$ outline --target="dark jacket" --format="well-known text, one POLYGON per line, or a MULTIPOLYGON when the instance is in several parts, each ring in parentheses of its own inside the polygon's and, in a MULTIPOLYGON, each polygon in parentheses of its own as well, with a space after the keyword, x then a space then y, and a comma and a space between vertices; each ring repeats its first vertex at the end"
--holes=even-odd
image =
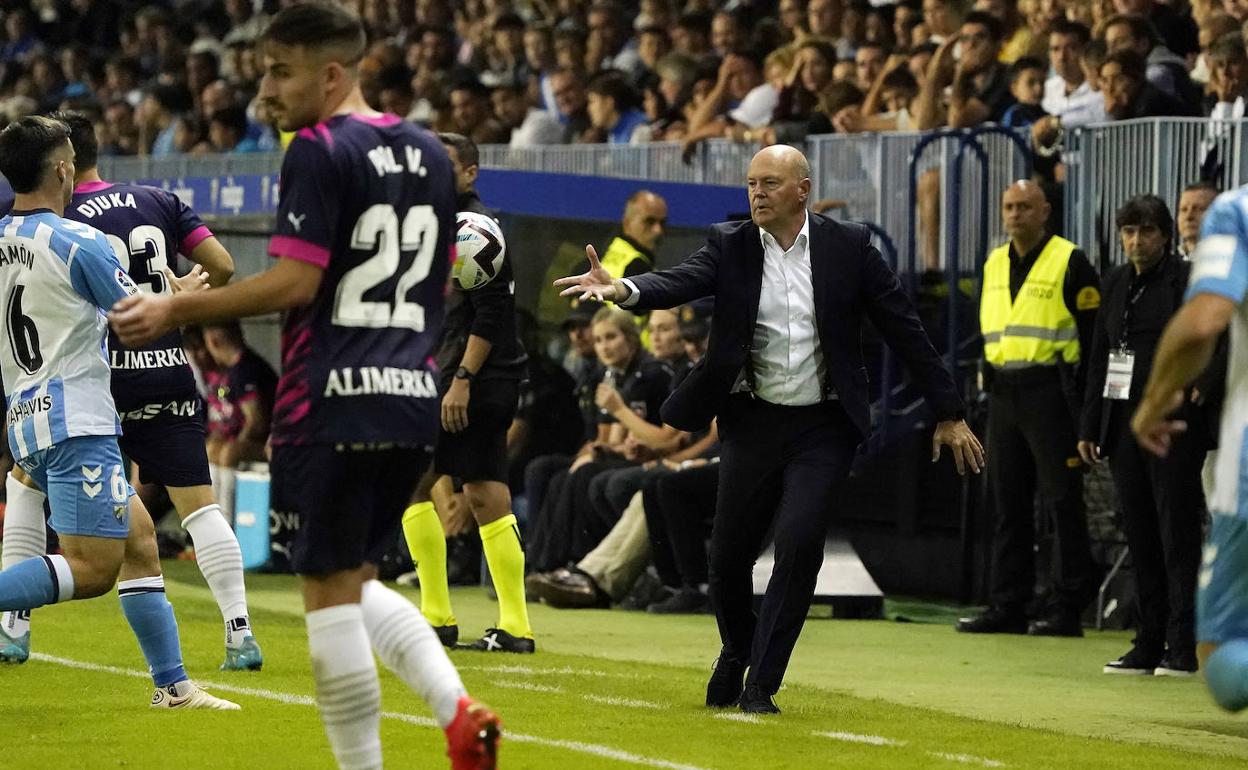
MULTIPOLYGON (((514 282, 511 261, 514 254, 512 245, 508 244, 502 266, 497 276, 488 283, 470 292, 453 288, 447 298, 447 308, 441 343, 436 358, 440 370, 441 390, 446 389, 465 352, 469 335, 476 335, 490 342, 492 347, 476 378, 480 380, 497 379, 523 380, 527 372, 527 354, 517 335, 515 320, 514 282)), ((474 191, 457 197, 457 210, 479 213, 494 217, 494 212, 485 206, 474 191)))
MULTIPOLYGON (((870 232, 863 226, 836 221, 812 212, 810 217, 810 256, 820 345, 826 369, 825 393, 835 394, 858 431, 865 437, 870 431, 868 377, 861 350, 861 327, 868 318, 882 337, 907 366, 938 419, 961 417, 964 408, 950 373, 931 344, 900 282, 870 241, 870 232)), ((763 250, 758 227, 749 221, 716 224, 710 228, 706 245, 673 268, 631 278, 640 293, 636 309, 672 308, 709 295, 715 297, 708 351, 663 405, 662 416, 665 423, 686 431, 702 430, 722 409, 734 383, 749 361, 762 284, 763 250)))
MULTIPOLYGON (((1106 457, 1112 453, 1114 437, 1120 433, 1112 428, 1118 421, 1130 419, 1142 397, 1150 374, 1157 345, 1166 325, 1182 305, 1191 265, 1173 254, 1168 254, 1162 261, 1141 276, 1137 276, 1132 264, 1119 265, 1106 272, 1102 282, 1102 303, 1096 321, 1091 351, 1087 359, 1088 378, 1078 438, 1096 443, 1106 457), (1125 341, 1135 356, 1129 400, 1111 400, 1103 397, 1109 353, 1125 341), (1128 301, 1137 291, 1140 295, 1130 308, 1130 328, 1125 328, 1128 301)), ((1206 408, 1185 403, 1181 410, 1182 417, 1204 425, 1206 408)))

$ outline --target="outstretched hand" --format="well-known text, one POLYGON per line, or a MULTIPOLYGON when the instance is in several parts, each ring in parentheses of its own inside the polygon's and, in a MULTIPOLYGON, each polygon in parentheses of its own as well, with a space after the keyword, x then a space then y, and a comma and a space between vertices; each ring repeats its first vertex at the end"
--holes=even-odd
POLYGON ((589 270, 581 275, 561 278, 554 281, 555 286, 561 288, 560 296, 578 296, 583 300, 594 299, 598 301, 620 301, 627 298, 627 291, 620 291, 620 286, 602 266, 593 245, 586 245, 586 252, 590 265, 589 270))
POLYGON ((147 293, 138 293, 124 298, 116 303, 108 315, 109 323, 122 343, 130 347, 137 347, 149 343, 175 327, 171 319, 170 296, 147 293))
POLYGON ((965 475, 967 465, 976 475, 987 465, 982 444, 963 419, 938 422, 933 435, 932 450, 932 462, 936 462, 940 456, 942 446, 948 446, 951 450, 959 475, 965 475))

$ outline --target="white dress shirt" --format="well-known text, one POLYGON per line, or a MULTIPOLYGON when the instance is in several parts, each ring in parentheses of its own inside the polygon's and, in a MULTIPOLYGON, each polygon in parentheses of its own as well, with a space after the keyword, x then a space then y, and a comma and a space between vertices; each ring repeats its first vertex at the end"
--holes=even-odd
MULTIPOLYGON (((758 312, 751 348, 754 394, 771 403, 794 406, 810 405, 824 401, 823 383, 826 378, 826 369, 816 325, 816 313, 809 244, 809 219, 808 214, 792 246, 786 252, 772 235, 760 229, 764 261, 758 312)), ((634 283, 627 278, 623 280, 632 293, 620 306, 631 307, 639 301, 639 291, 634 283)))

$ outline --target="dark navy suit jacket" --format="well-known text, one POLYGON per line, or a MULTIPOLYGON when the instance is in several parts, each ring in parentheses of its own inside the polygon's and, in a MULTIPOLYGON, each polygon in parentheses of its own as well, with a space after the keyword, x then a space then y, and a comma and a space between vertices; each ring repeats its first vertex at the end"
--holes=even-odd
MULTIPOLYGON (((939 420, 960 418, 965 410, 950 373, 929 340, 901 283, 870 241, 870 231, 861 225, 843 223, 809 212, 810 255, 819 339, 826 368, 826 394, 834 393, 857 430, 865 437, 870 431, 868 377, 861 350, 861 325, 868 318, 889 346, 905 364, 939 420)), ((640 295, 634 309, 672 308, 705 296, 715 297, 708 352, 662 406, 663 421, 687 432, 702 429, 721 411, 739 374, 749 362, 761 291, 764 255, 758 227, 750 221, 713 224, 705 245, 673 268, 631 277, 640 295)))

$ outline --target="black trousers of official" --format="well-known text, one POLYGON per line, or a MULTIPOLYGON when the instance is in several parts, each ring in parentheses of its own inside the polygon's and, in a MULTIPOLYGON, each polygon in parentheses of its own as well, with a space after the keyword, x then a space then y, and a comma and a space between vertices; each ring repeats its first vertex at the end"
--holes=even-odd
POLYGON ((1044 507, 1051 513, 1056 542, 1053 566, 1054 593, 1052 610, 1078 615, 1094 590, 1089 536, 1082 492, 1082 472, 1072 415, 1057 370, 995 373, 987 434, 987 466, 995 510, 990 600, 994 606, 1018 612, 1033 598, 1035 583, 1035 523, 1034 502, 1038 488, 1044 507))
POLYGON ((804 407, 779 406, 740 393, 730 397, 718 420, 722 444, 719 485, 709 560, 710 593, 725 654, 748 661, 747 684, 758 685, 766 693, 778 691, 811 602, 837 494, 847 478, 860 437, 837 400, 804 407), (775 566, 758 614, 753 611, 752 568, 774 522, 775 566))
POLYGON ((1166 458, 1159 458, 1140 448, 1128 423, 1136 404, 1122 404, 1110 424, 1115 439, 1108 457, 1120 503, 1122 522, 1133 564, 1137 588, 1136 606, 1138 626, 1136 645, 1158 655, 1166 645, 1176 655, 1192 655, 1195 650, 1194 626, 1196 585, 1201 555, 1203 496, 1201 473, 1205 452, 1202 438, 1189 433, 1179 434, 1166 458))
POLYGON ((706 542, 714 517, 719 478, 718 464, 708 464, 662 475, 643 488, 643 499, 654 564, 664 585, 673 588, 697 588, 708 582, 708 557, 706 542))

